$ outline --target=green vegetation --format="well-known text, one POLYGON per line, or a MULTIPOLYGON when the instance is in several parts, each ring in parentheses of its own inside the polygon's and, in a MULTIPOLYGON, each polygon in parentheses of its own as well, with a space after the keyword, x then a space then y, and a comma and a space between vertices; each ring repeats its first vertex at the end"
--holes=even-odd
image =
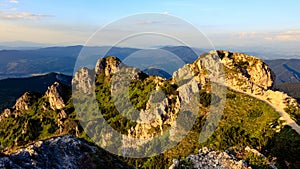
MULTIPOLYGON (((202 104, 196 121, 192 129, 184 139, 176 146, 165 152, 161 155, 152 157, 146 159, 130 160, 124 160, 132 165, 141 168, 146 168, 151 164, 155 164, 161 168, 168 168, 172 163, 173 158, 184 160, 186 156, 193 153, 197 153, 198 149, 205 146, 220 150, 224 150, 233 147, 243 150, 247 146, 258 149, 260 151, 271 157, 271 154, 267 151, 276 133, 270 126, 269 124, 278 121, 279 115, 278 113, 265 103, 249 96, 239 93, 231 91, 228 91, 225 109, 224 108, 224 113, 219 125, 211 138, 202 144, 199 143, 199 134, 205 122, 208 111, 208 107, 204 107, 207 105, 202 104)), ((255 156, 247 155, 249 156, 243 158, 248 161, 253 168, 257 168, 257 166, 266 167, 267 169, 266 159, 262 159, 255 156)), ((209 98, 209 94, 204 91, 200 91, 201 96, 209 98)), ((295 163, 295 159, 290 162, 295 163)))
MULTIPOLYGON (((124 134, 128 134, 128 130, 136 125, 136 122, 135 122, 131 120, 127 119, 121 115, 115 107, 115 102, 122 104, 123 100, 115 100, 115 101, 112 99, 111 92, 110 77, 106 77, 103 72, 97 77, 96 82, 96 98, 98 102, 99 108, 105 120, 116 130, 124 134)), ((142 82, 137 81, 135 82, 136 86, 136 90, 135 90, 129 94, 133 103, 134 106, 138 109, 144 108, 148 99, 148 95, 144 95, 140 97, 136 97, 141 95, 139 95, 143 89, 149 93, 153 87, 151 80, 148 80, 143 82, 150 85, 147 86, 149 87, 143 88, 142 82)), ((129 113, 134 110, 128 109, 128 110, 128 115, 129 113)), ((121 96, 116 99, 127 97, 125 96, 121 96)), ((130 88, 134 88, 131 85, 130 88)))
POLYGON ((139 110, 144 109, 146 109, 146 104, 149 98, 150 94, 155 88, 156 85, 153 80, 153 77, 150 77, 143 80, 137 80, 133 81, 130 85, 129 93, 129 97, 134 107, 139 110))
POLYGON ((46 101, 44 98, 40 98, 39 101, 34 104, 31 109, 26 112, 19 112, 21 113, 25 113, 16 118, 14 117, 9 117, 4 119, 0 124, 0 138, 1 148, 5 148, 15 146, 20 146, 25 145, 33 141, 46 139, 51 137, 60 135, 71 134, 76 135, 76 127, 79 126, 77 121, 75 117, 76 117, 75 113, 73 108, 67 107, 63 110, 69 115, 69 118, 61 121, 62 125, 59 125, 58 117, 59 111, 47 110, 44 111, 42 108, 43 103, 46 101), (59 126, 65 126, 61 131, 59 126))
POLYGON ((266 158, 264 157, 258 156, 251 152, 249 152, 248 154, 247 152, 246 160, 248 164, 250 164, 253 169, 271 169, 270 165, 266 158))
POLYGON ((272 139, 269 143, 265 148, 265 149, 269 151, 269 155, 273 156, 278 158, 278 164, 277 162, 278 167, 282 168, 294 168, 292 169, 300 168, 300 163, 299 159, 300 155, 300 135, 288 126, 285 126, 280 132, 275 134, 272 139), (285 164, 289 164, 288 166, 285 164))
MULTIPOLYGON (((224 150, 233 147, 242 150, 247 146, 257 149, 269 158, 278 157, 277 165, 283 168, 299 168, 299 140, 299 135, 289 128, 285 126, 278 134, 270 124, 280 125, 279 119, 279 114, 267 104, 249 96, 228 90, 225 108, 222 118, 213 135, 205 143, 199 143, 199 134, 202 130, 209 112, 210 105, 214 96, 205 90, 199 91, 200 99, 199 112, 195 123, 192 129, 182 141, 177 145, 161 154, 147 158, 137 159, 118 157, 123 161, 138 168, 168 168, 172 163, 173 158, 182 160, 190 154, 197 153, 198 149, 205 146, 218 150, 224 150), (285 160, 290 164, 286 166, 285 160)), ((0 137, 1 149, 17 146, 24 146, 32 141, 44 139, 60 135, 70 134, 92 141, 79 125, 79 120, 74 111, 72 100, 68 101, 67 106, 63 109, 69 118, 59 120, 58 117, 61 110, 54 111, 50 110, 43 110, 43 103, 48 101, 44 98, 40 98, 32 107, 17 118, 11 117, 4 119, 0 124, 0 137)), ((136 123, 120 114, 116 108, 115 103, 122 103, 122 100, 113 100, 111 93, 110 78, 101 73, 96 79, 96 98, 98 103, 98 107, 94 107, 83 104, 80 108, 81 112, 92 112, 88 116, 98 119, 96 113, 100 110, 105 120, 116 130, 124 134, 128 134, 128 130, 136 125, 136 123)), ((158 88, 162 90, 166 96, 178 95, 177 88, 177 84, 173 84, 171 80, 165 81, 160 81, 151 76, 144 76, 139 80, 132 80, 129 87, 130 91, 127 93, 133 106, 139 110, 144 109, 151 93, 154 89, 158 88)), ((265 159, 249 154, 242 158, 248 161, 253 168, 258 168, 267 166, 265 159)), ((128 113, 130 113, 132 108, 128 108, 128 113)), ((95 127, 95 131, 101 130, 95 127)), ((170 102, 175 102, 171 98, 170 102)), ((92 123, 89 127, 94 127, 92 123)))
POLYGON ((291 105, 290 105, 286 108, 285 109, 285 110, 295 121, 299 126, 300 124, 300 112, 299 108, 291 105))
POLYGON ((207 93, 206 90, 200 90, 199 94, 200 96, 200 102, 204 107, 208 107, 211 103, 211 96, 212 98, 211 94, 207 93))

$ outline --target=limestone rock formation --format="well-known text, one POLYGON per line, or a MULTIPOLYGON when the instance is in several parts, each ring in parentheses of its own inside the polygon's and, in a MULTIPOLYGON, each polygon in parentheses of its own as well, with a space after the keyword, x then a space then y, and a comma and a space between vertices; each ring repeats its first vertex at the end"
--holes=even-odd
POLYGON ((48 87, 48 89, 45 94, 45 97, 48 98, 49 104, 51 109, 53 110, 62 109, 64 106, 65 108, 67 94, 66 87, 64 85, 57 82, 55 82, 52 86, 48 87))
POLYGON ((38 94, 33 92, 25 92, 22 96, 17 99, 15 104, 12 108, 8 108, 3 111, 0 115, 0 122, 3 118, 7 118, 11 116, 15 118, 19 116, 25 112, 25 111, 29 110, 32 105, 38 100, 38 94))
POLYGON ((107 154, 99 148, 73 136, 64 136, 60 137, 52 138, 45 141, 39 141, 25 148, 19 149, 13 153, 9 155, 0 157, 0 168, 14 168, 19 169, 23 168, 40 169, 46 169, 55 168, 60 169, 67 168, 71 169, 90 168, 129 168, 128 166, 109 154, 107 154))
POLYGON ((218 54, 221 59, 221 61, 225 67, 225 69, 227 68, 232 70, 232 71, 236 70, 238 72, 234 72, 239 74, 238 77, 241 77, 240 74, 247 78, 246 80, 264 89, 271 89, 273 86, 275 82, 275 76, 274 72, 270 69, 268 65, 266 64, 260 59, 256 57, 240 53, 232 53, 227 51, 223 51, 219 50, 221 51, 217 51, 218 54))
POLYGON ((92 93, 94 90, 93 85, 94 75, 95 73, 87 68, 81 68, 80 70, 76 72, 72 80, 72 84, 73 88, 72 90, 75 92, 81 93, 88 94, 92 93))
POLYGON ((25 92, 21 97, 17 99, 15 104, 14 106, 15 110, 21 111, 25 111, 29 109, 33 103, 35 103, 37 101, 37 97, 35 93, 31 92, 25 92))
POLYGON ((95 68, 95 73, 98 74, 99 74, 99 73, 104 71, 106 76, 109 76, 117 72, 119 69, 121 62, 118 58, 111 56, 104 58, 100 58, 97 62, 95 68))
POLYGON ((5 109, 0 115, 0 123, 2 119, 10 117, 12 114, 13 116, 13 110, 9 108, 5 109))
POLYGON ((194 154, 190 155, 186 158, 186 161, 179 161, 175 159, 173 160, 173 164, 168 168, 170 169, 183 168, 200 169, 204 168, 215 169, 229 169, 227 168, 234 169, 251 169, 244 160, 237 160, 234 155, 231 154, 227 151, 223 152, 219 151, 214 151, 206 147, 200 149, 198 154, 194 154))
POLYGON ((203 56, 198 58, 193 64, 189 65, 198 77, 198 81, 202 84, 204 84, 209 80, 213 82, 219 79, 214 80, 213 77, 221 77, 216 75, 216 73, 219 73, 218 70, 223 70, 225 74, 224 85, 229 86, 237 90, 250 93, 259 94, 263 94, 265 90, 272 89, 275 81, 275 75, 271 69, 260 59, 255 57, 240 53, 233 53, 225 51, 211 51, 203 56), (207 59, 211 57, 213 59, 207 59), (213 57, 218 57, 218 59, 213 57))
POLYGON ((95 75, 97 75, 101 73, 99 72, 104 72, 105 76, 111 77, 114 74, 120 70, 121 62, 118 58, 111 56, 108 57, 99 59, 96 64, 94 70, 90 70, 90 69, 84 67, 78 70, 75 74, 72 80, 73 92, 75 92, 81 94, 92 94, 94 91, 94 85, 95 75))

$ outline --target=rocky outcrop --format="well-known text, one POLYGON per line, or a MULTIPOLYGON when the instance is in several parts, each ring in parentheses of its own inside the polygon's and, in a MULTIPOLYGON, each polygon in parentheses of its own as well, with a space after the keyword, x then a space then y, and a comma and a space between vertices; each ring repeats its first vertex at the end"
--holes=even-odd
MULTIPOLYGON (((223 51, 219 50, 217 52, 225 68, 235 72, 236 77, 240 78, 244 81, 242 82, 248 81, 259 87, 263 88, 264 89, 271 89, 273 86, 275 82, 275 76, 274 72, 270 69, 268 65, 266 64, 260 59, 256 57, 247 55, 242 53, 232 53, 227 51, 223 51)), ((229 81, 228 77, 226 80, 229 81)), ((232 72, 227 72, 230 73, 232 72)))
POLYGON ((86 94, 92 94, 90 93, 94 92, 93 83, 95 73, 87 68, 82 68, 76 72, 72 80, 72 88, 73 92, 76 92, 86 94))
POLYGON ((128 166, 120 161, 115 157, 108 154, 99 148, 73 136, 64 136, 60 137, 52 138, 45 141, 39 141, 25 148, 20 149, 9 155, 0 157, 0 168, 12 168, 19 169, 23 168, 40 169, 46 169, 55 168, 60 169, 67 168, 71 169, 98 168, 129 168, 128 166))
POLYGON ((58 83, 60 82, 55 82, 52 86, 48 87, 48 89, 45 94, 45 97, 48 99, 50 108, 53 110, 61 109, 65 107, 67 99, 65 98, 68 97, 68 91, 67 87, 62 84, 58 83))
POLYGON ((214 169, 229 169, 227 168, 234 169, 251 169, 244 160, 237 160, 235 156, 229 153, 229 151, 222 152, 220 151, 214 151, 208 148, 204 147, 204 148, 200 149, 198 154, 194 154, 190 155, 183 161, 179 161, 176 159, 173 160, 173 164, 168 168, 171 169, 181 168, 200 169, 205 168, 214 169))
POLYGON ((13 110, 9 108, 5 109, 0 115, 0 122, 5 118, 7 118, 11 116, 12 114, 13 116, 13 110))
POLYGON ((35 93, 31 92, 25 92, 21 97, 17 99, 15 104, 14 106, 15 110, 20 111, 25 111, 29 109, 32 105, 32 104, 36 102, 38 97, 37 96, 35 93))
POLYGON ((180 101, 178 96, 173 96, 165 97, 164 92, 163 94, 161 90, 157 90, 152 92, 147 103, 146 108, 145 110, 140 110, 138 119, 137 120, 137 125, 134 127, 130 129, 129 134, 130 137, 141 138, 150 138, 159 133, 162 133, 164 129, 163 126, 169 126, 173 125, 178 113, 180 109, 180 101), (175 102, 171 102, 172 98, 175 102), (161 98, 156 98, 158 97, 163 97, 161 98))
MULTIPOLYGON (((42 110, 46 110, 50 107, 52 110, 56 110, 64 108, 70 96, 70 87, 66 85, 62 84, 58 82, 56 82, 52 85, 51 85, 45 93, 43 97, 45 100, 42 104, 42 110)), ((21 115, 30 109, 37 102, 40 97, 40 94, 32 92, 25 92, 21 97, 17 99, 15 104, 12 108, 8 108, 4 110, 4 112, 0 114, 0 122, 3 118, 7 118, 11 116, 15 118, 21 115)))
POLYGON ((205 84, 208 80, 213 82, 217 80, 212 79, 216 75, 212 74, 221 68, 225 73, 224 85, 229 86, 237 90, 250 93, 259 94, 263 94, 265 90, 272 89, 275 82, 275 75, 269 67, 260 59, 255 57, 240 53, 233 53, 225 51, 211 51, 198 58, 193 64, 189 65, 194 72, 198 79, 201 84, 205 84), (212 58, 210 63, 207 62, 208 58, 212 58), (214 58, 218 55, 218 59, 214 58))
POLYGON ((33 104, 37 102, 38 98, 38 94, 33 92, 25 92, 21 97, 17 99, 15 104, 12 108, 8 108, 3 111, 0 115, 0 121, 5 118, 11 117, 11 116, 15 118, 19 116, 31 108, 33 104))
POLYGON ((95 73, 98 74, 101 72, 104 72, 106 76, 110 76, 114 74, 119 70, 121 62, 119 59, 113 56, 111 56, 104 58, 100 58, 97 62, 95 68, 95 73))
POLYGON ((96 64, 94 70, 90 70, 90 69, 84 67, 78 70, 75 74, 72 80, 72 88, 73 92, 80 94, 91 94, 95 91, 94 89, 94 85, 95 75, 99 75, 103 71, 105 76, 110 77, 120 70, 121 62, 118 58, 111 56, 108 57, 99 59, 96 64))

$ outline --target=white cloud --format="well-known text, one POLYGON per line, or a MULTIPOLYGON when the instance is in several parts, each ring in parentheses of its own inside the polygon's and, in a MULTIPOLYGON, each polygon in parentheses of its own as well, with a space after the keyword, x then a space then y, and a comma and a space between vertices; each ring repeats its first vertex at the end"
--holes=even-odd
POLYGON ((276 41, 300 41, 300 30, 286 30, 288 31, 284 31, 262 32, 243 32, 235 33, 234 36, 242 40, 249 40, 254 39, 259 40, 276 41))
POLYGON ((258 33, 256 32, 240 32, 238 33, 237 34, 238 38, 241 39, 249 39, 254 38, 258 36, 258 33))
POLYGON ((277 41, 275 40, 280 41, 300 41, 300 30, 288 30, 290 31, 281 32, 277 32, 279 33, 272 35, 274 36, 268 36, 264 38, 265 40, 272 41, 277 41))
POLYGON ((10 3, 18 4, 20 2, 17 0, 9 0, 10 3))
MULTIPOLYGON (((11 13, 13 12, 7 12, 2 10, 1 12, 0 10, 0 18, 8 20, 35 20, 40 19, 46 17, 50 17, 50 15, 40 14, 36 14, 28 12, 23 12, 15 13, 17 12, 11 13)), ((15 9, 10 9, 13 10, 15 9)))

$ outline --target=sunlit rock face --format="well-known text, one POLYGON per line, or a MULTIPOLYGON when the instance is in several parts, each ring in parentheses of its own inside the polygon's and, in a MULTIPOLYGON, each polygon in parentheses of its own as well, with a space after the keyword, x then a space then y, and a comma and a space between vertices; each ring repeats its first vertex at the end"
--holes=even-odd
POLYGON ((104 58, 100 58, 97 62, 95 68, 95 73, 98 74, 99 74, 99 73, 104 71, 106 76, 109 76, 117 72, 119 69, 121 62, 118 58, 111 56, 104 58))
POLYGON ((54 83, 54 84, 49 87, 45 94, 45 97, 48 99, 50 107, 53 110, 61 109, 65 107, 66 103, 65 102, 66 99, 63 98, 66 96, 66 91, 64 90, 64 86, 61 84, 57 82, 54 83))
POLYGON ((21 97, 17 99, 15 104, 14 106, 15 110, 24 111, 28 110, 37 99, 37 98, 36 94, 35 94, 31 92, 25 92, 21 97))

